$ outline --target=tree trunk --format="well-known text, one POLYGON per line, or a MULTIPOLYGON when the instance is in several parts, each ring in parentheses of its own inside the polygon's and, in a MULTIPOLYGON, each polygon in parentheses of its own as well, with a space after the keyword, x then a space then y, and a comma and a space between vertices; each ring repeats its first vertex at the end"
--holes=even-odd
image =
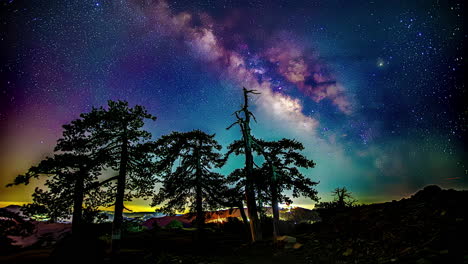
POLYGON ((202 229, 205 223, 205 213, 203 210, 202 184, 201 186, 202 177, 201 172, 202 174, 201 159, 199 150, 201 147, 201 142, 199 142, 198 147, 199 148, 195 150, 195 154, 197 159, 196 172, 196 224, 199 232, 202 229))
POLYGON ((278 191, 276 181, 276 177, 273 178, 273 183, 271 187, 272 199, 273 222, 273 238, 275 242, 280 234, 279 225, 279 215, 278 196, 278 191))
POLYGON ((82 208, 84 196, 84 183, 85 173, 81 170, 77 173, 77 178, 75 182, 74 191, 74 202, 72 218, 72 234, 76 237, 80 236, 80 230, 82 223, 82 208))
POLYGON ((271 170, 272 182, 270 187, 272 196, 272 200, 273 226, 273 239, 276 243, 277 239, 277 238, 280 234, 279 225, 279 216, 278 195, 278 177, 276 173, 276 168, 271 159, 266 154, 265 157, 268 161, 271 170))
POLYGON ((128 158, 128 142, 126 136, 126 129, 124 129, 124 134, 122 140, 121 158, 117 186, 117 190, 115 206, 114 215, 112 235, 112 254, 114 257, 119 254, 120 250, 121 242, 121 237, 123 220, 124 198, 125 192, 126 178, 128 158))
POLYGON ((261 225, 263 223, 265 223, 266 217, 266 210, 264 206, 263 199, 259 198, 262 196, 260 196, 261 192, 260 188, 257 187, 256 190, 259 195, 259 196, 256 197, 258 201, 257 206, 258 213, 261 225))
POLYGON ((199 185, 197 185, 196 190, 196 220, 197 228, 201 229, 203 227, 205 220, 205 214, 203 210, 202 196, 201 191, 202 193, 201 186, 199 185))
POLYGON ((242 130, 245 148, 245 153, 246 183, 246 198, 248 213, 250 221, 250 225, 252 238, 252 242, 262 240, 262 235, 260 223, 258 217, 257 205, 256 204, 255 189, 253 177, 253 159, 251 147, 250 122, 250 114, 248 110, 248 92, 244 87, 244 107, 245 123, 242 130))
POLYGON ((278 195, 278 177, 276 173, 276 168, 271 158, 266 154, 264 150, 262 150, 262 153, 269 165, 271 174, 271 182, 270 186, 271 196, 273 219, 272 224, 273 222, 273 239, 276 243, 278 236, 280 232, 279 227, 279 216, 278 195))
POLYGON ((248 232, 248 237, 250 237, 250 228, 248 219, 246 214, 244 208, 242 201, 240 201, 238 207, 239 210, 245 227, 247 234, 248 232))
MULTIPOLYGON (((246 197, 248 213, 248 216, 250 220, 250 226, 252 238, 252 242, 259 241, 257 240, 262 240, 262 236, 260 224, 258 216, 258 212, 257 208, 255 195, 254 188, 252 181, 252 166, 246 165, 247 169, 246 172, 246 197), (250 171, 248 168, 250 166, 250 171)), ((250 162, 246 158, 246 164, 253 162, 251 160, 250 162)))

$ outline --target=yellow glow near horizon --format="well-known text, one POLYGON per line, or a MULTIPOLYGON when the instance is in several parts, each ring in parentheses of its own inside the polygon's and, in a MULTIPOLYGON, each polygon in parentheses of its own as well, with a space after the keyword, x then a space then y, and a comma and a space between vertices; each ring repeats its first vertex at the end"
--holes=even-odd
POLYGON ((296 204, 294 203, 290 205, 283 204, 279 204, 279 207, 282 208, 293 209, 291 208, 299 207, 312 210, 313 208, 314 210, 315 204, 296 204))
POLYGON ((0 208, 1 208, 11 205, 17 205, 21 206, 29 203, 25 202, 21 202, 9 201, 0 201, 0 208))
MULTIPOLYGON (((129 209, 133 212, 153 212, 159 207, 152 207, 143 205, 125 204, 125 207, 129 209)), ((21 206, 30 203, 28 202, 6 201, 0 201, 0 208, 2 208, 11 205, 17 205, 21 206)), ((99 207, 100 210, 107 211, 113 211, 114 207, 99 207)), ((129 212, 131 211, 125 210, 123 211, 125 212, 129 212)))
MULTIPOLYGON (((131 204, 125 204, 125 207, 131 210, 132 211, 124 210, 125 213, 133 212, 135 213, 142 212, 154 212, 159 207, 152 207, 148 205, 133 204, 129 203, 131 204)), ((280 204, 279 207, 282 208, 289 208, 300 207, 308 209, 312 209, 314 208, 314 204, 291 204, 293 205, 280 204)), ((0 208, 2 208, 11 205, 17 205, 21 206, 29 203, 27 202, 5 201, 0 201, 0 208)), ((115 207, 99 207, 100 210, 107 211, 113 211, 115 207)), ((183 212, 176 212, 179 213, 186 213, 189 211, 187 210, 183 212)))

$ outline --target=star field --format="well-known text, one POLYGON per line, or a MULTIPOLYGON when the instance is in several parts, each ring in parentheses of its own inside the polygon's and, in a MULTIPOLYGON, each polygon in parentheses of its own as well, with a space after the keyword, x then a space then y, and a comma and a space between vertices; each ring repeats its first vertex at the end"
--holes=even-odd
MULTIPOLYGON (((310 170, 311 179, 320 181, 317 190, 326 201, 331 190, 339 186, 347 186, 362 202, 384 201, 405 196, 428 184, 437 184, 447 188, 466 188, 468 183, 465 144, 467 133, 467 120, 464 49, 467 37, 464 26, 464 2, 420 1, 405 2, 371 1, 185 1, 27 1, 1 1, 1 29, 0 42, 2 46, 0 120, 0 186, 7 184, 18 174, 52 152, 56 140, 61 134, 61 126, 96 106, 104 105, 108 99, 119 99, 146 106, 159 119, 148 127, 154 138, 170 132, 198 129, 217 134, 217 139, 225 146, 240 136, 238 131, 225 131, 232 120, 231 113, 241 105, 241 86, 259 90, 262 94, 252 102, 259 123, 252 127, 255 136, 267 139, 295 138, 305 144, 305 153, 317 163, 317 168, 310 170)), ((32 186, 13 189, 0 187, 0 202, 29 202, 32 186)), ((234 161, 220 171, 225 174, 240 166, 241 161, 234 161)), ((296 204, 310 205, 310 201, 297 199, 296 204)), ((135 206, 147 206, 143 201, 135 201, 135 206)))

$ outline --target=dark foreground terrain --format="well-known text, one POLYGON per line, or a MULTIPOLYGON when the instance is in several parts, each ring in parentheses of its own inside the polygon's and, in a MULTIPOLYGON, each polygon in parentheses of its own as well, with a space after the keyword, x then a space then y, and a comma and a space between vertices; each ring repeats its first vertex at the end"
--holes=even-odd
MULTIPOLYGON (((468 263, 468 241, 467 220, 468 191, 442 190, 436 186, 429 186, 407 199, 379 204, 367 205, 343 209, 322 209, 318 211, 323 221, 313 224, 305 224, 282 223, 290 230, 286 235, 295 237, 298 242, 293 249, 281 244, 273 244, 270 237, 263 242, 252 244, 247 242, 245 229, 241 221, 233 220, 223 225, 212 224, 201 236, 193 229, 176 229, 172 230, 159 228, 126 234, 121 255, 118 260, 121 263, 277 263, 416 263, 468 263)), ((89 226, 82 242, 75 242, 70 236, 47 246, 34 246, 29 248, 11 251, 0 256, 0 263, 110 263, 108 236, 110 225, 105 224, 89 226)), ((269 225, 265 225, 265 232, 270 234, 269 225)))

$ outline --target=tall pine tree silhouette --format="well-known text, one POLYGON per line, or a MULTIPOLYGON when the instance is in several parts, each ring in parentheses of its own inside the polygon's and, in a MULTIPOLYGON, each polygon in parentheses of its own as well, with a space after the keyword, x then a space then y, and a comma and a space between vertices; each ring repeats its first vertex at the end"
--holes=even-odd
POLYGON ((182 133, 176 132, 163 136, 154 143, 154 152, 159 155, 158 169, 163 171, 162 186, 158 194, 154 196, 152 206, 156 206, 165 203, 165 205, 158 210, 169 214, 173 214, 177 211, 183 211, 188 204, 191 212, 196 213, 196 224, 200 231, 205 222, 205 215, 206 209, 215 209, 219 208, 219 201, 216 197, 212 197, 212 190, 221 189, 224 183, 222 175, 211 171, 213 169, 221 166, 223 162, 219 150, 222 148, 214 138, 215 135, 209 135, 199 130, 182 133))
POLYGON ((108 166, 118 171, 114 210, 114 217, 112 231, 112 253, 114 257, 119 253, 120 249, 123 219, 124 201, 130 200, 135 197, 147 196, 151 194, 154 183, 154 174, 152 170, 151 160, 151 156, 145 143, 151 138, 151 134, 143 128, 146 119, 156 120, 156 118, 147 112, 143 106, 137 105, 133 107, 129 107, 128 102, 122 101, 113 101, 109 100, 107 109, 102 107, 98 108, 93 108, 91 112, 87 113, 81 115, 81 120, 86 128, 85 132, 91 140, 89 141, 89 145, 83 147, 106 153, 109 159, 108 166))
POLYGON ((254 149, 265 158, 265 162, 262 167, 263 174, 268 176, 262 177, 268 189, 266 191, 270 193, 273 216, 273 232, 274 240, 280 234, 279 225, 279 202, 282 201, 290 203, 291 199, 282 193, 285 190, 292 190, 293 197, 304 196, 318 202, 317 191, 313 188, 317 183, 307 178, 300 172, 298 168, 306 169, 315 167, 315 163, 300 153, 304 148, 300 142, 284 138, 278 141, 265 141, 257 139, 253 139, 254 149))
POLYGON ((62 136, 58 141, 54 150, 61 154, 56 154, 43 160, 37 165, 30 168, 24 175, 20 175, 15 178, 14 183, 8 185, 28 184, 32 178, 46 177, 45 190, 38 187, 33 194, 33 203, 25 205, 23 209, 26 213, 34 217, 34 215, 47 218, 53 221, 68 218, 72 213, 72 231, 75 237, 80 234, 79 230, 83 219, 83 203, 87 212, 97 211, 98 206, 105 206, 109 205, 109 198, 104 195, 94 195, 97 193, 105 193, 105 189, 109 187, 109 181, 98 182, 98 177, 104 165, 109 162, 107 153, 102 151, 97 151, 93 148, 85 147, 90 145, 92 140, 89 136, 87 124, 80 119, 77 119, 63 126, 64 130, 62 136), (103 186, 104 189, 98 189, 103 186))
MULTIPOLYGON (((100 199, 106 203, 110 201, 109 192, 96 192, 96 188, 102 186, 110 187, 112 181, 117 180, 117 188, 106 188, 115 191, 113 228, 112 233, 112 252, 114 256, 119 252, 122 229, 124 200, 128 201, 135 197, 151 196, 155 180, 155 173, 151 155, 146 141, 151 138, 151 134, 143 129, 145 119, 155 120, 156 118, 148 113, 144 107, 137 105, 132 108, 124 101, 108 101, 108 107, 93 108, 90 112, 81 114, 79 118, 64 126, 63 137, 58 140, 56 150, 64 153, 45 160, 37 166, 33 167, 25 174, 17 177, 14 184, 29 183, 30 179, 44 174, 53 175, 46 184, 50 190, 45 192, 38 188, 33 196, 36 202, 31 205, 31 209, 41 210, 47 212, 53 217, 62 217, 66 215, 66 209, 70 199, 74 201, 73 214, 76 223, 80 221, 82 213, 80 206, 83 202, 83 192, 93 192, 89 199, 100 199), (97 177, 102 168, 116 170, 119 174, 101 182, 97 182, 97 177)), ((96 206, 102 205, 93 201, 88 202, 96 206)))

